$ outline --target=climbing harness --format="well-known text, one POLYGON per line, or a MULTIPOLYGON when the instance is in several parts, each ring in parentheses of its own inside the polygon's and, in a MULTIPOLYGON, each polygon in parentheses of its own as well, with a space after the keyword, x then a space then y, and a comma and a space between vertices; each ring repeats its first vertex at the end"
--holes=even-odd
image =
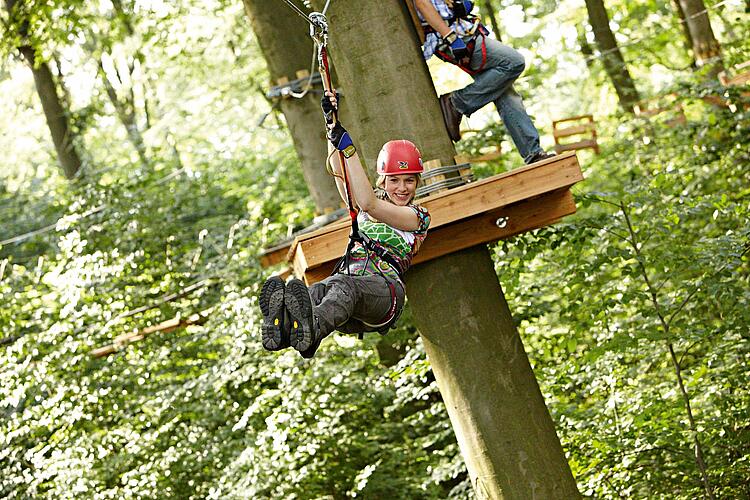
POLYGON ((466 44, 469 55, 473 54, 478 38, 481 38, 482 61, 478 69, 474 70, 470 68, 470 59, 465 63, 455 58, 454 54, 447 43, 442 39, 437 31, 425 21, 420 22, 425 35, 435 33, 441 40, 435 51, 436 56, 445 61, 457 66, 470 75, 475 75, 484 69, 487 60, 486 43, 486 37, 490 34, 485 26, 481 24, 480 18, 465 11, 458 13, 453 9, 453 16, 443 20, 451 27, 456 21, 463 20, 468 21, 472 23, 472 27, 467 34, 461 37, 466 44))
MULTIPOLYGON (((349 264, 351 253, 356 243, 359 243, 365 250, 366 255, 364 268, 366 268, 370 258, 371 253, 375 254, 382 260, 389 264, 396 272, 401 282, 403 282, 403 278, 401 266, 395 258, 387 250, 358 229, 358 225, 356 221, 352 225, 352 231, 349 236, 349 240, 346 251, 334 267, 332 275, 345 272, 350 275, 349 264)), ((391 300, 391 304, 387 313, 377 324, 370 324, 363 321, 364 324, 377 330, 380 334, 385 334, 398 319, 401 311, 398 310, 398 304, 397 293, 394 285, 376 265, 377 272, 384 280, 389 289, 391 300)), ((361 332, 359 335, 360 340, 364 337, 361 332)))
POLYGON ((466 37, 462 37, 466 45, 469 55, 473 54, 478 40, 481 36, 481 44, 482 58, 480 66, 475 70, 471 68, 470 63, 471 56, 465 59, 469 59, 465 63, 460 60, 456 59, 448 45, 444 43, 438 45, 435 51, 435 55, 442 60, 448 62, 457 66, 468 74, 473 75, 477 74, 483 70, 487 61, 486 36, 490 33, 477 19, 470 35, 470 39, 467 42, 466 37))

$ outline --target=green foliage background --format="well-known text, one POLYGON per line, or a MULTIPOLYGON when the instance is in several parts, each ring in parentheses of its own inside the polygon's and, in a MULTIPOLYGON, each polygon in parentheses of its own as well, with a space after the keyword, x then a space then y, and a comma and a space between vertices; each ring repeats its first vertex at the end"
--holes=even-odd
MULTIPOLYGON (((72 2, 28 3, 35 16, 31 42, 66 75, 68 102, 87 164, 75 182, 62 181, 28 69, 14 56, 12 26, 3 38, 0 195, 0 445, 0 496, 12 498, 469 498, 473 495, 439 392, 407 309, 397 331, 359 341, 340 335, 328 341, 312 362, 291 353, 271 354, 261 349, 256 294, 267 272, 258 264, 260 251, 315 215, 282 118, 273 111, 261 94, 268 76, 240 3, 126 4, 123 13, 136 29, 130 34, 111 8, 72 2), (96 74, 98 56, 117 62, 133 56, 141 68, 122 87, 135 89, 149 162, 141 163, 96 74), (106 358, 91 357, 91 350, 111 343, 116 336, 205 310, 207 322, 138 341, 106 358), (378 355, 396 352, 395 362, 378 355)), ((750 375, 750 270, 750 104, 739 89, 723 89, 691 72, 664 66, 665 61, 689 62, 669 3, 621 0, 607 5, 621 35, 642 40, 648 50, 624 49, 641 91, 678 91, 688 122, 678 127, 619 114, 603 71, 594 63, 588 71, 571 38, 557 57, 548 57, 548 27, 576 30, 586 12, 577 4, 560 22, 553 4, 523 5, 535 29, 512 42, 534 60, 519 86, 543 131, 545 112, 557 117, 581 110, 596 113, 603 154, 580 153, 587 180, 575 189, 579 212, 562 223, 493 245, 496 269, 582 494, 596 498, 643 497, 696 498, 704 492, 694 455, 695 439, 701 443, 714 494, 721 499, 750 497, 750 375), (698 433, 691 432, 676 369, 684 381, 698 433), (712 107, 700 98, 713 92, 727 96, 730 108, 712 107), (574 75, 568 63, 584 68, 574 75)), ((713 15, 729 64, 749 59, 747 16, 731 3, 713 15)), ((500 140, 503 128, 492 125, 463 147, 480 148, 500 140)), ((519 165, 511 153, 477 171, 487 176, 519 165)))

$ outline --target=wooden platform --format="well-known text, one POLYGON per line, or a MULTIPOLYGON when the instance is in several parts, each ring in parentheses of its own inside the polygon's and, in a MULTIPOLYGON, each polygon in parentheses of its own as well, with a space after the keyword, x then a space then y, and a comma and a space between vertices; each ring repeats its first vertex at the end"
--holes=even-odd
MULTIPOLYGON (((480 244, 492 242, 554 223, 565 216, 575 213, 576 208, 569 187, 583 179, 575 152, 570 152, 553 158, 423 198, 418 202, 430 211, 431 224, 427 239, 413 261, 416 264, 480 244)), ((290 249, 288 257, 293 264, 294 274, 311 284, 327 277, 346 248, 351 222, 344 220, 296 238, 290 249)))
POLYGON ((634 114, 639 117, 649 119, 666 114, 669 118, 663 121, 667 126, 672 127, 686 124, 687 120, 682 105, 679 101, 679 96, 675 93, 665 95, 657 96, 639 101, 634 107, 634 114))
POLYGON ((727 87, 730 86, 738 86, 750 83, 750 61, 746 61, 730 69, 730 71, 722 71, 718 76, 721 84, 727 87))

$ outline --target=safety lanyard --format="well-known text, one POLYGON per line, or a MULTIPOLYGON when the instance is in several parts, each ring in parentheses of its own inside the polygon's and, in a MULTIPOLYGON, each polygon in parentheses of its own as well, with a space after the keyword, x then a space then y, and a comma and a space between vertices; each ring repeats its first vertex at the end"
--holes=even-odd
MULTIPOLYGON (((327 45, 328 28, 325 16, 321 13, 314 12, 310 14, 309 18, 310 24, 310 34, 318 48, 318 58, 319 70, 322 76, 324 90, 336 95, 332 82, 330 74, 330 65, 328 56, 327 45)), ((337 151, 341 168, 348 211, 352 222, 352 230, 355 235, 358 231, 358 226, 357 219, 358 211, 354 206, 351 194, 351 190, 345 157, 341 151, 337 151)), ((333 123, 336 124, 338 117, 337 111, 333 112, 333 123)))

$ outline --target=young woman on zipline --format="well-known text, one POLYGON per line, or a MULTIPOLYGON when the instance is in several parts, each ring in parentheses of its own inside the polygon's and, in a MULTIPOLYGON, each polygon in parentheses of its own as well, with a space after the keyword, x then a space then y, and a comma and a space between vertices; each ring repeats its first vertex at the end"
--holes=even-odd
POLYGON ((329 143, 329 158, 340 196, 350 207, 353 218, 349 246, 331 276, 307 288, 303 282, 295 278, 286 283, 278 277, 269 278, 261 288, 259 303, 263 315, 262 342, 265 349, 275 351, 291 346, 307 358, 313 357, 322 340, 335 330, 361 334, 367 331, 387 332, 400 315, 405 299, 403 276, 426 236, 431 218, 425 208, 412 203, 423 171, 421 154, 414 144, 405 140, 390 141, 382 147, 377 160, 377 193, 373 190, 348 133, 336 118, 338 106, 336 95, 327 90, 321 103, 326 121, 329 143), (342 171, 340 158, 344 160, 346 172, 342 171))

